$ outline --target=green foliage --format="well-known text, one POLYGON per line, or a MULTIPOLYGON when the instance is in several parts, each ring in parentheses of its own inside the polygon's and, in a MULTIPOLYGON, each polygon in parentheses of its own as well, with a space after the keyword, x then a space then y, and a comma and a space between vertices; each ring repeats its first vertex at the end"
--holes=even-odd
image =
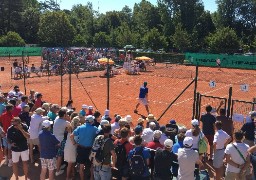
POLYGON ((71 24, 65 13, 60 11, 54 12, 56 11, 52 12, 48 12, 42 15, 40 19, 38 36, 42 45, 49 46, 60 46, 64 47, 71 46, 74 38, 75 30, 73 26, 71 24))
POLYGON ((240 43, 235 31, 233 29, 229 28, 223 28, 216 31, 216 32, 211 34, 206 38, 208 46, 209 46, 210 52, 215 53, 233 53, 237 52, 240 47, 240 43))
POLYGON ((25 46, 25 41, 21 38, 19 34, 15 32, 9 31, 7 34, 7 35, 2 36, 0 39, 0 46, 5 47, 16 47, 25 46))
POLYGON ((94 43, 95 47, 108 47, 109 45, 109 40, 110 42, 109 38, 105 32, 98 32, 100 33, 96 33, 94 37, 94 43))
POLYGON ((152 29, 148 32, 145 35, 143 39, 143 43, 145 48, 150 48, 154 50, 155 52, 157 49, 166 48, 168 44, 167 43, 166 39, 163 35, 162 37, 161 34, 158 30, 159 29, 154 28, 152 29))
POLYGON ((87 44, 86 38, 79 34, 75 36, 73 42, 72 40, 72 45, 78 47, 85 47, 87 44))
POLYGON ((173 36, 172 35, 172 39, 174 47, 178 49, 182 52, 183 52, 190 49, 192 44, 191 43, 191 39, 189 35, 185 29, 183 29, 181 24, 178 24, 175 29, 175 32, 173 36))

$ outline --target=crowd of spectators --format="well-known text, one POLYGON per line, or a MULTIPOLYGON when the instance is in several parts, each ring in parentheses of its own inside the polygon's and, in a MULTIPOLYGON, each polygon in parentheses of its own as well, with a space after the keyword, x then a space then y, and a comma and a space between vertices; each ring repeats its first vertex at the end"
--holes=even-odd
POLYGON ((50 180, 66 172, 66 180, 75 179, 79 176, 81 180, 88 178, 98 180, 120 179, 145 180, 153 179, 160 180, 171 179, 175 177, 180 180, 191 180, 198 176, 208 176, 204 162, 205 158, 212 162, 215 170, 215 179, 219 180, 224 178, 230 180, 247 178, 252 179, 255 173, 251 173, 251 166, 255 169, 254 151, 256 151, 255 140, 255 132, 256 112, 250 112, 251 121, 247 123, 239 130, 234 131, 231 120, 225 116, 225 109, 219 109, 219 115, 213 115, 211 106, 206 106, 206 113, 198 120, 194 118, 191 122, 191 127, 180 126, 176 120, 171 119, 166 125, 159 125, 153 114, 148 114, 147 118, 133 119, 131 115, 121 117, 118 113, 111 117, 108 109, 103 113, 93 109, 95 107, 85 104, 81 105, 81 109, 73 107, 71 99, 64 108, 43 100, 43 94, 31 90, 29 96, 24 96, 17 85, 7 95, 0 94, 0 133, 4 156, 4 164, 12 168, 14 175, 18 180, 18 163, 21 157, 25 179, 29 179, 28 174, 28 164, 38 162, 41 168, 40 179, 46 179, 47 171, 50 180), (209 153, 199 154, 200 139, 202 139, 209 144, 210 149, 209 153))

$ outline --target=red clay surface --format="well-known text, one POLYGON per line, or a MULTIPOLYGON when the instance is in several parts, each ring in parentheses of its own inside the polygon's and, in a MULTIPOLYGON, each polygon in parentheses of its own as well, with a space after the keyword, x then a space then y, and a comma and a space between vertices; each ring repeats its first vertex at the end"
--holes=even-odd
MULTIPOLYGON (((135 125, 139 115, 133 113, 136 104, 140 86, 146 81, 148 82, 150 107, 150 111, 158 118, 168 106, 191 81, 195 76, 195 66, 173 65, 157 64, 156 66, 147 67, 148 72, 143 72, 139 75, 128 75, 123 73, 110 79, 110 115, 113 116, 116 112, 122 116, 130 114, 133 119, 135 125)), ((217 68, 199 67, 199 78, 197 91, 203 94, 227 98, 229 87, 233 86, 233 98, 248 101, 252 101, 256 91, 256 71, 249 70, 227 69, 221 69, 220 72, 217 68), (240 89, 240 84, 249 84, 249 92, 243 92, 240 89), (210 80, 216 81, 216 87, 212 89, 209 85, 210 80)), ((107 96, 107 79, 99 77, 103 72, 99 71, 97 72, 84 72, 79 74, 79 78, 99 111, 103 114, 106 108, 107 96)), ((183 124, 190 128, 190 122, 193 110, 194 84, 185 91, 185 92, 173 105, 160 120, 160 124, 165 124, 171 119, 175 119, 179 124, 183 124)), ((48 102, 61 104, 61 95, 60 76, 38 77, 33 73, 31 78, 26 79, 27 95, 31 88, 43 94, 43 99, 48 102)), ((5 71, 0 72, 0 82, 3 92, 9 92, 15 85, 19 85, 22 92, 24 92, 23 79, 15 80, 11 78, 11 68, 12 62, 8 61, 8 58, 0 58, 0 67, 5 67, 5 71)), ((82 104, 93 105, 89 97, 75 75, 72 75, 72 98, 74 102, 74 107, 80 110, 82 104)), ((69 90, 68 75, 63 75, 63 105, 64 107, 69 97, 69 90)), ((201 111, 204 111, 205 105, 210 104, 217 108, 219 101, 208 100, 207 97, 202 103, 201 111)), ((1 166, 0 173, 8 177, 12 177, 12 171, 6 166, 1 166)), ((30 57, 30 67, 33 62, 37 67, 41 62, 41 57, 30 57)), ((39 177, 40 167, 32 166, 33 170, 33 176, 36 180, 39 177)), ((147 115, 144 107, 141 105, 138 110, 140 114, 147 115)), ((64 179, 65 176, 61 176, 59 179, 64 179)))

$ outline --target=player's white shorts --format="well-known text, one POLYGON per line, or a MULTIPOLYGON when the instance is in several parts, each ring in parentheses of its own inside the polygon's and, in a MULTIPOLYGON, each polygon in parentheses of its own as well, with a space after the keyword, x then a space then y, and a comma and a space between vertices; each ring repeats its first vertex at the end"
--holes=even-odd
POLYGON ((148 105, 147 99, 145 98, 139 98, 139 102, 144 105, 148 105))

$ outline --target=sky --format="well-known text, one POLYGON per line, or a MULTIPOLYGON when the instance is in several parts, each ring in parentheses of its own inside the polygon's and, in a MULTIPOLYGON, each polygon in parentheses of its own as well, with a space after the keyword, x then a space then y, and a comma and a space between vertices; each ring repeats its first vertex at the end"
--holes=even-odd
MULTIPOLYGON (((88 1, 93 3, 93 9, 97 11, 99 6, 99 11, 100 13, 104 13, 107 11, 111 11, 115 10, 117 11, 121 11, 124 6, 127 5, 132 9, 135 3, 138 3, 142 1, 140 0, 56 0, 59 4, 60 2, 60 8, 62 9, 66 9, 70 10, 71 9, 73 5, 79 4, 86 5, 88 1)), ((205 10, 210 10, 208 11, 212 12, 216 11, 217 7, 217 6, 214 0, 203 0, 204 6, 205 6, 205 10)), ((157 0, 147 0, 150 2, 156 6, 157 0)))

